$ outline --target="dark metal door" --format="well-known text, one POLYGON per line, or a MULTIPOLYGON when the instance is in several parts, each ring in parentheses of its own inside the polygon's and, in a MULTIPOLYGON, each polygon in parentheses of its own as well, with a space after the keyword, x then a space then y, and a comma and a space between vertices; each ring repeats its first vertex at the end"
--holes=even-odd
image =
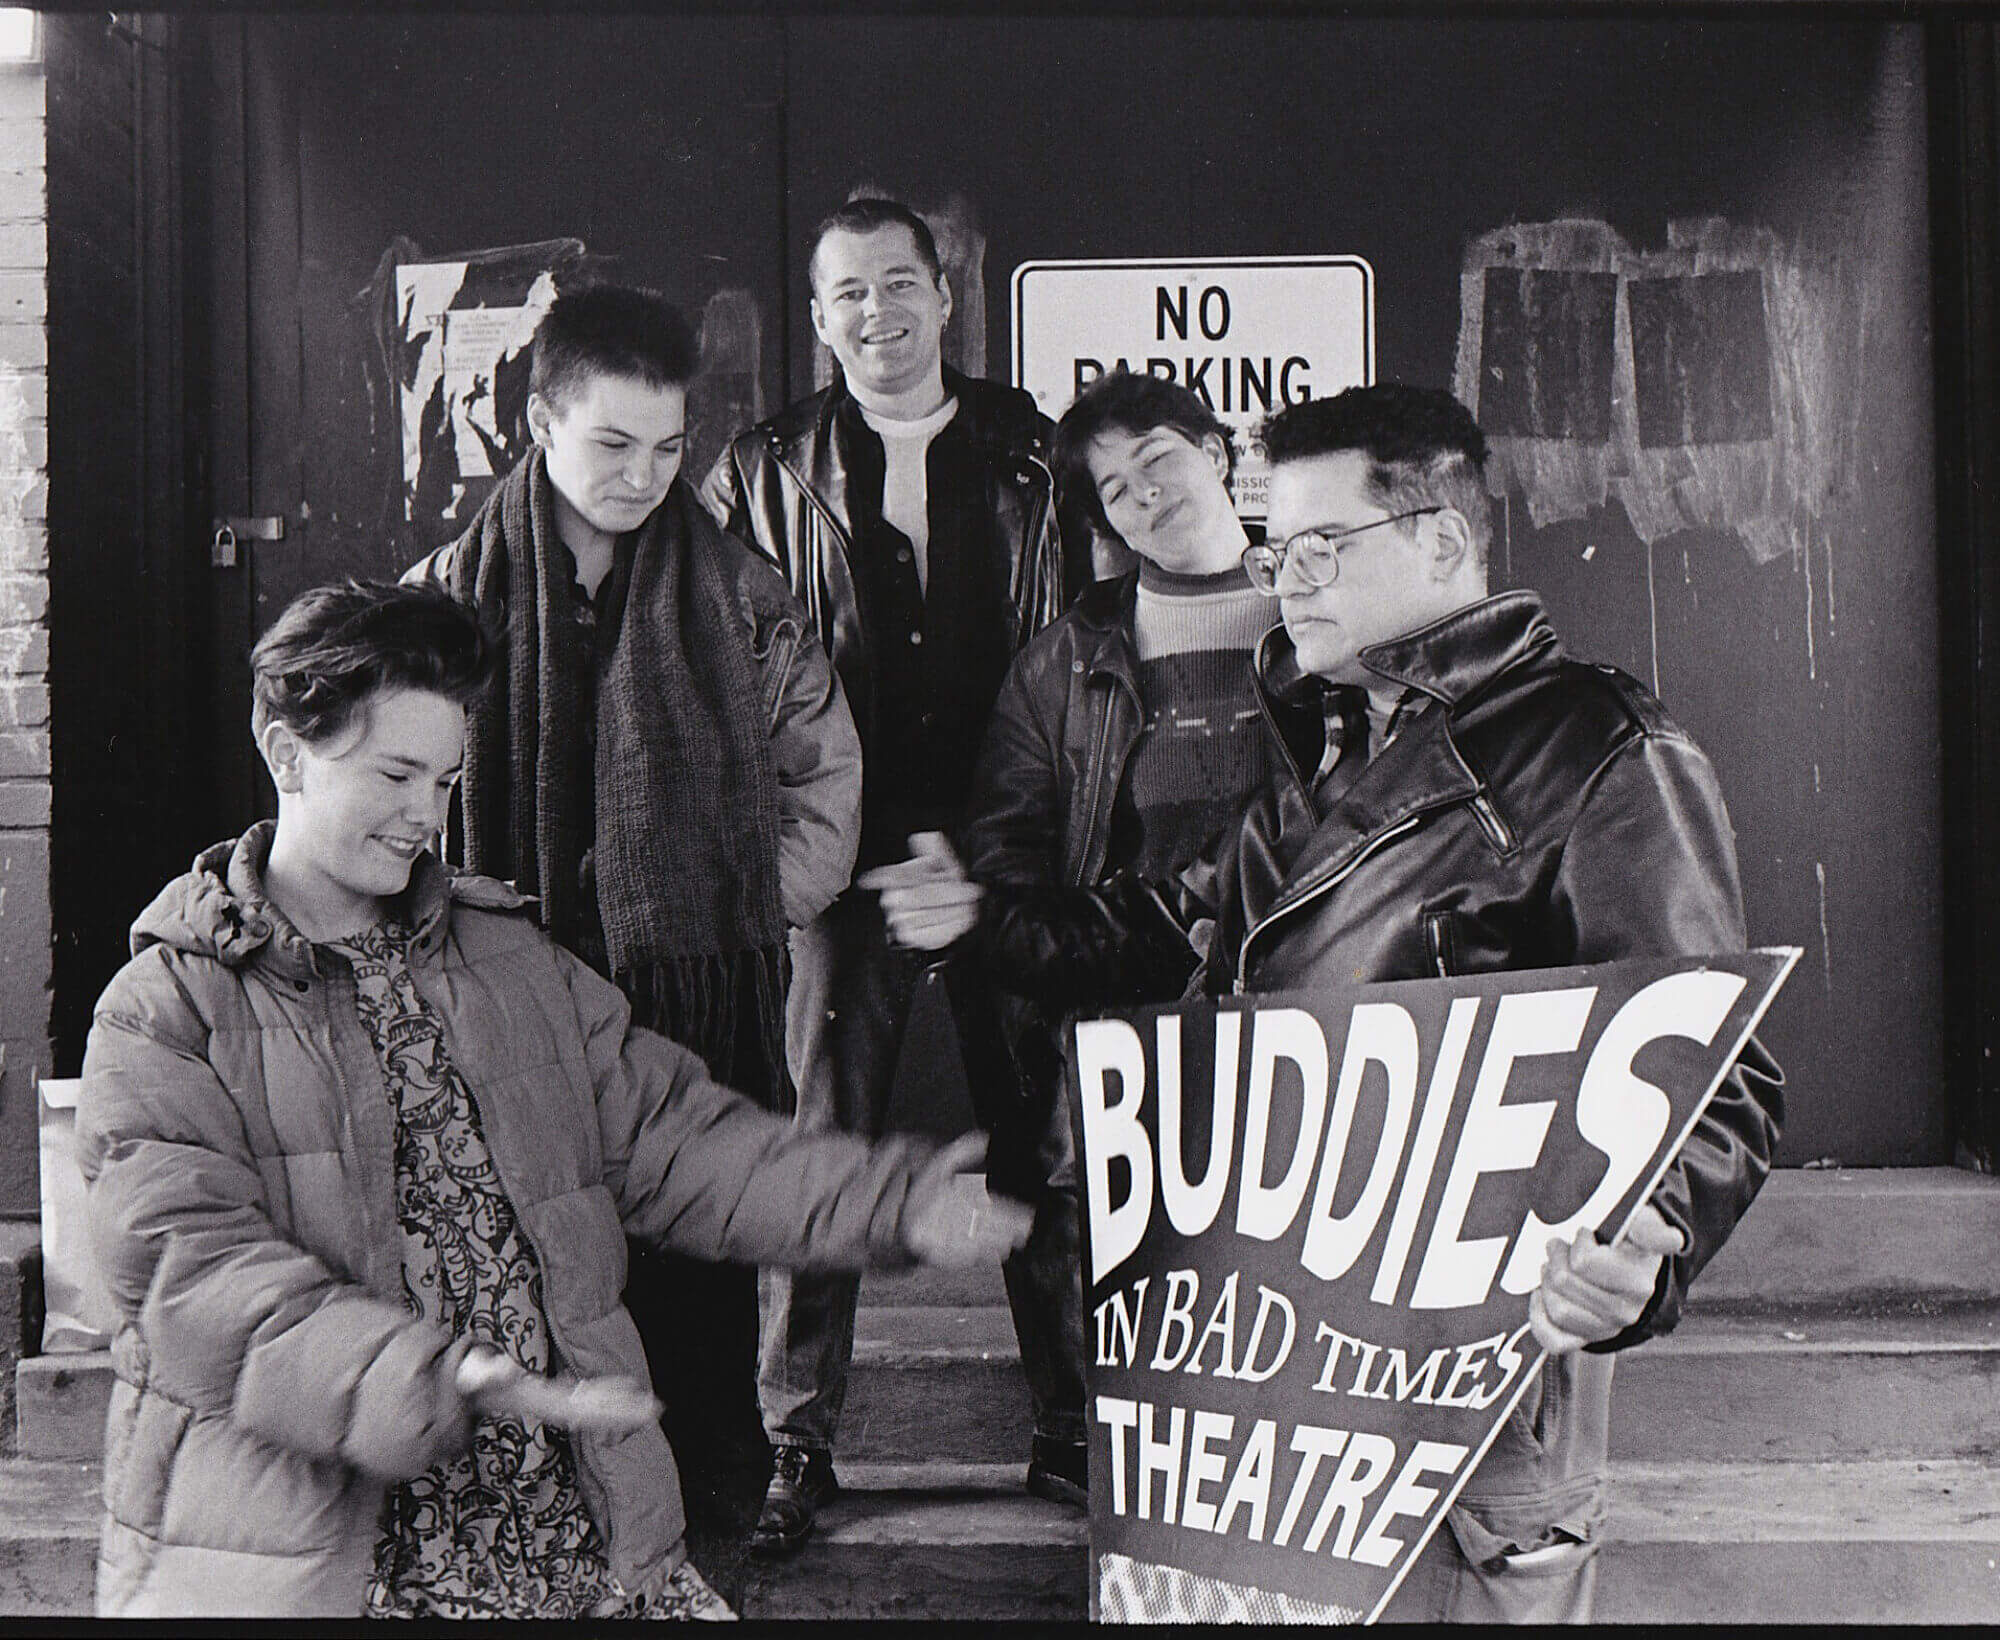
MULTIPOLYGON (((697 402, 696 461, 780 393, 783 241, 779 28, 757 19, 446 17, 205 19, 205 167, 211 476, 214 522, 249 520, 212 572, 218 634, 216 835, 269 807, 270 796, 248 736, 247 647, 301 589, 344 576, 391 577, 464 526, 484 491, 476 478, 454 507, 428 490, 413 505, 403 443, 412 412, 396 372, 392 261, 476 258, 496 248, 571 243, 596 273, 656 288, 683 306, 720 358, 697 402)), ((519 415, 521 352, 499 395, 519 415)), ((497 307, 520 300, 494 288, 497 307)))

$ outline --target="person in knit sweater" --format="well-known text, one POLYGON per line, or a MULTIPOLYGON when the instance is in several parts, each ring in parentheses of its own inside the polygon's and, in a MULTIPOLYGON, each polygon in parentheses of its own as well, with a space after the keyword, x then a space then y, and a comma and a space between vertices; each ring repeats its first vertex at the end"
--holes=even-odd
MULTIPOLYGON (((682 475, 687 391, 699 354, 690 328, 673 306, 646 290, 602 285, 560 294, 535 332, 527 417, 535 447, 495 490, 462 536, 407 572, 477 608, 508 636, 505 675, 472 709, 458 841, 464 865, 535 894, 545 930, 626 993, 638 1022, 695 1051, 716 1078, 783 1116, 796 1105, 783 1051, 787 930, 811 924, 847 884, 860 834, 861 751, 840 681, 798 601, 773 567, 711 519, 682 475)), ((682 1258, 633 1241, 626 1303, 640 1329, 697 1525, 738 1532, 749 1524, 771 1462, 754 1389, 758 1321, 755 1270, 682 1258)))
MULTIPOLYGON (((1247 539, 1231 500, 1233 453, 1227 428, 1188 389, 1148 376, 1115 371, 1092 384, 1060 419, 1051 461, 1063 501, 1138 556, 1137 570, 1096 584, 1019 655, 1003 683, 977 766, 956 852, 975 881, 1089 886, 1123 870, 1147 879, 1172 877, 1270 780, 1277 751, 1265 732, 1252 682, 1253 650, 1274 616, 1240 567, 1247 539)), ((1029 1490, 1079 1505, 1085 1503, 1084 1378, 1079 1203, 1056 1022, 1024 999, 1008 998, 1008 1032, 1022 1098, 1013 1121, 994 1130, 988 1176, 1034 1178, 1035 1216, 1028 1241, 1003 1267, 1035 1416, 1029 1490)), ((956 871, 949 844, 932 837, 919 870, 956 871)), ((861 876, 862 886, 894 883, 903 866, 861 876)))

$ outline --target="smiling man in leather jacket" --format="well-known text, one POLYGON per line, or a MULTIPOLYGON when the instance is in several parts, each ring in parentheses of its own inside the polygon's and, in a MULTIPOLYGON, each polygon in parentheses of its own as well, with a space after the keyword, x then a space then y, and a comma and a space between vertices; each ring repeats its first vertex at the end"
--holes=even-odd
MULTIPOLYGON (((924 220, 895 201, 851 200, 821 224, 810 260, 812 325, 841 367, 834 384, 735 438, 709 475, 702 496, 718 520, 777 563, 815 623, 846 692, 863 748, 861 865, 901 858, 912 833, 956 825, 994 697, 1014 653, 1061 610, 1063 567, 1045 446, 1049 425, 1024 392, 945 369, 941 342, 953 295, 924 220)), ((923 964, 889 943, 873 896, 851 891, 795 936, 786 1043, 802 1124, 878 1136, 886 1116, 900 1047, 923 964)), ((830 1459, 851 1353, 858 1284, 852 1276, 763 1275, 759 1399, 777 1457, 752 1547, 785 1554, 805 1540, 820 1504, 838 1489, 830 1459)), ((977 1110, 994 1102, 985 1082, 1004 1062, 991 997, 952 978, 949 993, 977 1110)))
MULTIPOLYGON (((1028 889, 966 881, 941 849, 885 873, 884 910, 898 936, 935 950, 962 938, 997 974, 1060 1010, 1174 996, 1198 961, 1207 993, 1259 992, 1741 950, 1745 942, 1733 833, 1710 762, 1647 690, 1622 672, 1569 658, 1533 592, 1486 593, 1491 510, 1481 475, 1486 441, 1468 411, 1443 392, 1381 385, 1290 408, 1266 423, 1271 540, 1244 553, 1251 580, 1280 599, 1284 626, 1267 634, 1257 654, 1258 692, 1284 766, 1225 842, 1176 879, 1148 882, 1128 873, 1094 889, 1028 889)), ((1611 1353, 1671 1329, 1692 1279, 1722 1244, 1763 1183, 1782 1116, 1782 1073, 1753 1038, 1621 1244, 1555 1243, 1530 1307, 1536 1338, 1551 1351, 1539 1384, 1502 1430, 1383 1617, 1407 1620, 1587 1620, 1603 1511, 1611 1353)))

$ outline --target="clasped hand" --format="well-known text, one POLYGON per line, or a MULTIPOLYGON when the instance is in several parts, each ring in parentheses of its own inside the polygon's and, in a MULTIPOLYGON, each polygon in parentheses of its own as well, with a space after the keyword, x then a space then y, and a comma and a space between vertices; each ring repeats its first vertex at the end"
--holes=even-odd
POLYGON ((912 949, 934 951, 946 948, 976 927, 983 889, 967 878, 962 864, 943 833, 925 832, 910 836, 911 857, 905 861, 872 869, 857 876, 856 886, 879 893, 885 921, 896 944, 912 949))

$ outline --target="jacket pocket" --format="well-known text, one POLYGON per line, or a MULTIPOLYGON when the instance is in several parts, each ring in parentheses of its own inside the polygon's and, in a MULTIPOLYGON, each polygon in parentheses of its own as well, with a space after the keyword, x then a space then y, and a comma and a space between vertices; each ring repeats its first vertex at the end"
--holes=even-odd
POLYGON ((104 1503, 112 1518, 151 1537, 158 1537, 163 1525, 169 1479, 193 1414, 191 1409, 149 1388, 135 1388, 121 1381, 116 1384, 107 1421, 107 1457, 104 1479, 104 1503))
POLYGON ((779 619, 752 636, 752 656, 760 672, 761 702, 764 720, 768 727, 775 727, 800 635, 800 629, 794 621, 779 619))

